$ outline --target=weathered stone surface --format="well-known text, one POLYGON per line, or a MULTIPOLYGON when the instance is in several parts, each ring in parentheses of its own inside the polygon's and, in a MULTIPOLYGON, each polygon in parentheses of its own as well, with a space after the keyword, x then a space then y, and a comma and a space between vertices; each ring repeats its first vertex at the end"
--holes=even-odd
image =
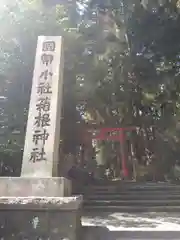
POLYGON ((63 178, 28 178, 22 177, 18 178, 2 178, 4 177, 0 178, 0 196, 7 196, 14 197, 18 196, 21 197, 36 196, 45 197, 57 197, 70 196, 71 194, 71 181, 67 179, 63 178))
POLYGON ((42 240, 81 240, 81 211, 82 197, 81 197, 57 198, 0 198, 0 239, 6 240, 15 239, 42 240))
POLYGON ((25 206, 28 209, 47 209, 52 210, 50 209, 67 210, 72 210, 77 209, 81 206, 82 200, 82 196, 76 196, 72 197, 0 197, 0 209, 6 210, 4 209, 7 209, 8 210, 16 208, 17 209, 24 209, 25 206))
POLYGON ((58 36, 39 36, 38 39, 36 54, 34 71, 28 118, 27 127, 24 150, 22 168, 21 176, 26 177, 57 177, 58 175, 59 147, 60 133, 60 124, 62 99, 63 81, 63 67, 64 63, 63 58, 63 54, 62 37, 58 36))

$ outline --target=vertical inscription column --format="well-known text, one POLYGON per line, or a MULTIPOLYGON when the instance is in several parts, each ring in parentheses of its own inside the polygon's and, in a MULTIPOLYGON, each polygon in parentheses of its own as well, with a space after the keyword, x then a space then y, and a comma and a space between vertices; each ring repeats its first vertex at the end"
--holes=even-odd
POLYGON ((21 176, 30 177, 57 177, 57 169, 59 148, 60 132, 61 107, 62 101, 63 75, 62 77, 63 69, 62 37, 39 36, 38 40, 35 63, 34 73, 33 77, 32 88, 27 126, 25 142, 23 160, 21 176))

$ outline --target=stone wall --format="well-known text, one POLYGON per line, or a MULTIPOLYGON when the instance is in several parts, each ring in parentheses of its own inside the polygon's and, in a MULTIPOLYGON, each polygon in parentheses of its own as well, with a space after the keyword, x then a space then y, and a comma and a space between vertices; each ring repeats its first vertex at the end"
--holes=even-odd
POLYGON ((81 209, 82 197, 58 198, 11 198, 0 198, 0 239, 3 240, 24 239, 29 240, 81 240, 81 209))

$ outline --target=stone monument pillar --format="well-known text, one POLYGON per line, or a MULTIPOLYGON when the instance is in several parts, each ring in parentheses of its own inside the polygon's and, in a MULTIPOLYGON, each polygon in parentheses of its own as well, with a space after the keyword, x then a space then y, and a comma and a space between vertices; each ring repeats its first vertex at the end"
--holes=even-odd
POLYGON ((60 125, 62 99, 63 77, 63 51, 62 38, 57 36, 51 37, 40 36, 38 40, 35 63, 34 73, 32 85, 31 99, 30 101, 29 112, 25 142, 22 169, 22 177, 57 177, 57 166, 59 158, 60 125))
POLYGON ((60 239, 79 240, 81 227, 81 210, 82 196, 71 196, 71 182, 65 178, 61 178, 57 176, 59 156, 60 124, 61 114, 62 95, 63 83, 62 77, 63 69, 63 55, 62 38, 58 36, 39 36, 35 61, 35 65, 29 111, 22 167, 21 177, 17 178, 0 178, 0 230, 1 228, 0 237, 4 239, 60 239), (19 218, 13 218, 13 216, 19 216, 19 218))
MULTIPOLYGON (((58 170, 59 152, 60 127, 63 81, 63 53, 62 38, 59 36, 40 36, 38 39, 35 61, 34 73, 33 76, 32 87, 27 125, 21 176, 20 178, 13 178, 12 182, 6 179, 6 195, 13 196, 51 196, 62 197, 71 195, 71 182, 65 178, 59 178, 57 175, 58 170)), ((0 188, 0 195, 3 190, 0 188)))
MULTIPOLYGON (((31 195, 36 196, 51 196, 62 197, 71 195, 71 182, 65 178, 59 178, 57 175, 58 169, 59 153, 60 131, 61 108, 62 102, 63 76, 63 51, 62 38, 59 36, 40 36, 38 39, 35 61, 34 73, 33 77, 28 119, 23 158, 21 177, 19 178, 13 178, 13 181, 11 182, 5 178, 6 184, 6 194, 13 196, 27 196, 31 195)), ((4 190, 0 189, 0 195, 4 190)))

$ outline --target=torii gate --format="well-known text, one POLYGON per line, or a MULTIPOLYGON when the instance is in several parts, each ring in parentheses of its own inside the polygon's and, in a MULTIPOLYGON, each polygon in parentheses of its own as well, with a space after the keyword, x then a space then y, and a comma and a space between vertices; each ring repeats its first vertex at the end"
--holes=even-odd
POLYGON ((124 177, 128 177, 129 176, 129 172, 127 166, 127 162, 126 157, 124 144, 126 139, 125 132, 127 131, 131 131, 137 129, 134 127, 128 127, 126 128, 100 128, 100 132, 99 133, 95 135, 91 134, 91 135, 89 134, 91 141, 92 139, 99 140, 106 140, 119 141, 120 143, 120 153, 122 161, 122 169, 124 177), (111 136, 107 135, 109 133, 115 133, 113 132, 118 132, 119 134, 111 136))

